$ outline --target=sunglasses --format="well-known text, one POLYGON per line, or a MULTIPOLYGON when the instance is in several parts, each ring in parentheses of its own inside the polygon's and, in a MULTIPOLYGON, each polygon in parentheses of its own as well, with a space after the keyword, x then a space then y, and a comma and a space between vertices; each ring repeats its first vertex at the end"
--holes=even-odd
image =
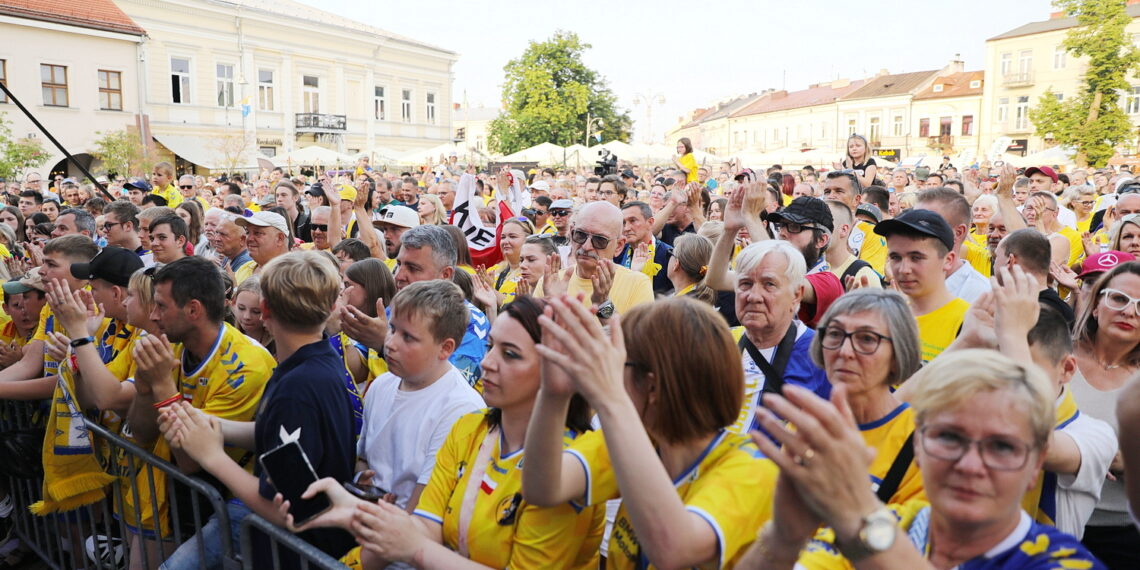
POLYGON ((314 231, 327 232, 328 230, 328 224, 320 224, 310 223, 309 228, 314 231))
POLYGON ((563 209, 550 209, 550 214, 555 217, 563 217, 571 215, 571 210, 563 209))
POLYGON ((603 235, 593 234, 580 230, 573 230, 571 233, 571 240, 580 245, 585 243, 589 239, 593 248, 597 250, 605 250, 613 239, 603 235))
POLYGON ((192 185, 180 185, 179 188, 182 189, 192 189, 195 187, 192 185))

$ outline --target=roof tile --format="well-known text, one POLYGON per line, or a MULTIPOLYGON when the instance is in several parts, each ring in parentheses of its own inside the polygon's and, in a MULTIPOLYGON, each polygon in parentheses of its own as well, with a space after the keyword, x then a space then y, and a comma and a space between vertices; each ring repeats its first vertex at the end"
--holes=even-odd
POLYGON ((0 0, 0 14, 15 17, 76 26, 80 27, 142 36, 147 34, 111 0, 0 0))

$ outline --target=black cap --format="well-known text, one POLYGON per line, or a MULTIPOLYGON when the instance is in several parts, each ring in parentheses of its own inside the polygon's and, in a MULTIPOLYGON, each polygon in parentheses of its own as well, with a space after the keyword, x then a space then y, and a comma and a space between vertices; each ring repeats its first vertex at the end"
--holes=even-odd
POLYGON ((948 250, 954 251, 954 234, 949 224, 939 215, 931 210, 917 209, 911 209, 892 219, 882 221, 875 226, 875 233, 887 237, 894 234, 919 234, 936 238, 944 244, 948 250))
POLYGON ((107 246, 93 259, 87 263, 73 263, 70 268, 72 275, 78 279, 101 279, 116 285, 124 287, 128 286, 131 277, 135 271, 144 267, 143 262, 136 253, 125 249, 113 246, 107 246))
POLYGON ((321 197, 325 196, 325 192, 323 187, 321 183, 318 182, 313 184, 303 193, 317 197, 321 197))
POLYGON ((833 231, 834 226, 832 213, 824 201, 814 197, 806 196, 800 196, 795 199, 787 206, 773 213, 768 215, 767 219, 776 223, 785 222, 801 224, 811 224, 825 228, 829 231, 833 231))
POLYGON ((151 192, 153 188, 151 184, 145 178, 137 177, 130 177, 124 185, 124 188, 134 188, 146 192, 151 192))
POLYGON ((621 171, 621 177, 624 178, 636 179, 637 178, 633 172, 632 170, 628 169, 621 171))

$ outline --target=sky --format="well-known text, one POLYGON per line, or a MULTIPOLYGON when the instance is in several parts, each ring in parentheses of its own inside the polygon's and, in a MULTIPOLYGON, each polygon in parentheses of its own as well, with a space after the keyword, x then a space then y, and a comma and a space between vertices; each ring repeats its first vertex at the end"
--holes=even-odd
POLYGON ((454 102, 499 107, 504 64, 522 54, 530 42, 547 39, 560 29, 574 32, 592 48, 583 55, 584 63, 602 74, 634 121, 634 140, 661 140, 665 131, 693 110, 736 95, 758 92, 768 88, 794 90, 839 78, 856 79, 873 75, 882 69, 895 73, 940 69, 960 53, 967 70, 982 70, 986 39, 1032 21, 1046 20, 1054 9, 1049 0, 911 0, 884 4, 837 0, 712 0, 705 2, 666 0, 576 0, 553 2, 538 0, 436 0, 421 5, 385 0, 298 0, 306 4, 459 53, 454 69, 454 102))

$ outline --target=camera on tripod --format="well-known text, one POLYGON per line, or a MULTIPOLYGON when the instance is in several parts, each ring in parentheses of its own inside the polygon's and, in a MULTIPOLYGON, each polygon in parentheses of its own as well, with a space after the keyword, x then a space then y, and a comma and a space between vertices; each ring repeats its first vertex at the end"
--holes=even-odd
POLYGON ((595 175, 600 177, 617 173, 617 165, 618 157, 606 149, 603 149, 598 152, 601 159, 596 162, 597 165, 594 169, 595 175))

